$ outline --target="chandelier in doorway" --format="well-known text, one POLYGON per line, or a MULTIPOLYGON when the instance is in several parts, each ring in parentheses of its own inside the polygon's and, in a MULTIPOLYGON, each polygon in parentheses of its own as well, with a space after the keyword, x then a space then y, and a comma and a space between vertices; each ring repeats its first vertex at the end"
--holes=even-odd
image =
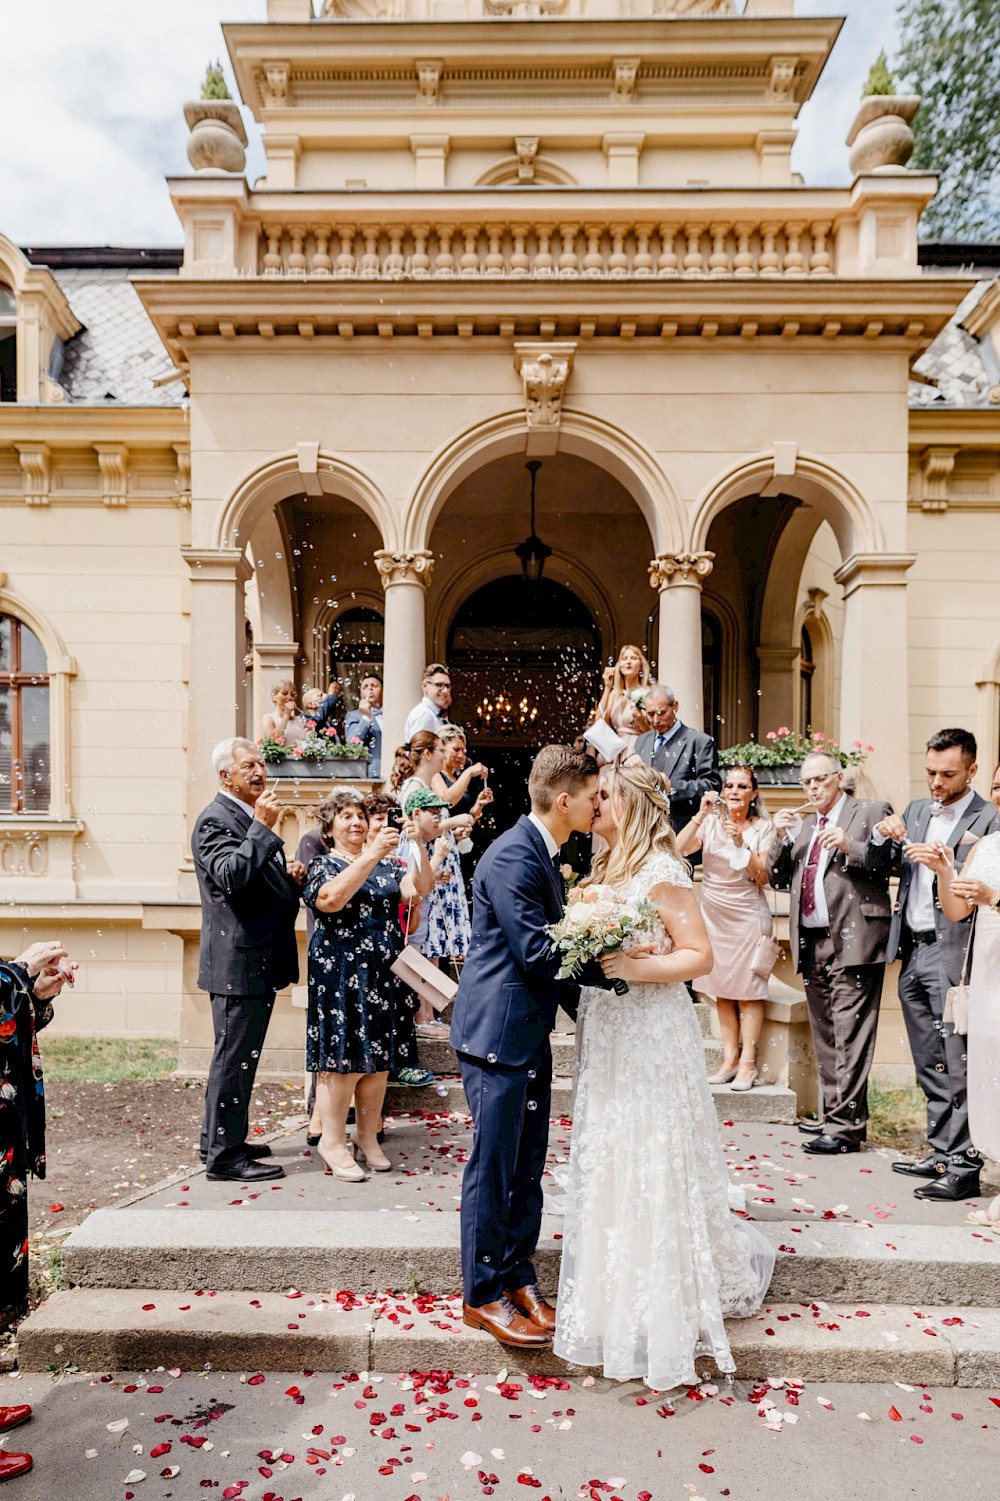
POLYGON ((501 691, 493 697, 485 696, 476 707, 477 722, 480 735, 491 733, 506 736, 528 729, 538 718, 538 710, 525 695, 515 706, 507 694, 501 691))
POLYGON ((525 466, 531 477, 530 500, 530 536, 514 550, 520 561, 523 578, 527 582, 537 582, 541 579, 546 559, 551 555, 552 549, 537 536, 535 529, 535 492, 537 471, 542 467, 540 460, 531 460, 525 466))

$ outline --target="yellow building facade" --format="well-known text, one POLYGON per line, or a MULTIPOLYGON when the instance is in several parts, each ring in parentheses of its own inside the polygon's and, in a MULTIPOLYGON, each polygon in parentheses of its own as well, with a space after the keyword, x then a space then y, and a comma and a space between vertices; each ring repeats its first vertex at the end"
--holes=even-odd
MULTIPOLYGON (((1000 639, 995 578, 1000 549, 1000 295, 986 257, 917 247, 917 225, 936 180, 884 159, 871 122, 850 183, 810 188, 790 169, 796 116, 813 91, 842 23, 796 16, 791 0, 639 0, 269 0, 267 22, 224 28, 240 93, 260 127, 267 172, 250 185, 236 106, 189 104, 191 172, 168 179, 184 251, 93 253, 0 244, 0 616, 4 616, 0 950, 58 931, 82 961, 79 995, 59 1013, 64 1031, 183 1037, 189 1066, 203 1062, 211 1031, 192 977, 199 922, 186 832, 213 791, 211 746, 256 726, 277 676, 316 686, 340 672, 351 696, 366 663, 384 670, 386 747, 397 745, 426 660, 449 660, 470 742, 515 785, 532 743, 578 731, 603 664, 625 640, 641 643, 678 696, 684 720, 711 728, 723 746, 786 724, 873 745, 862 785, 901 806, 921 785, 923 741, 942 724, 966 724, 981 736, 984 791, 1000 749, 1000 639), (529 531, 529 461, 538 460, 535 529, 550 549, 542 587, 525 596, 515 549, 529 531)), ((281 1067, 294 1065, 303 1022, 283 997, 272 1035, 281 1067)), ((879 1046, 883 1066, 906 1070, 899 1014, 888 1005, 879 1046)), ((293 843, 310 801, 290 794, 285 835, 293 843)))

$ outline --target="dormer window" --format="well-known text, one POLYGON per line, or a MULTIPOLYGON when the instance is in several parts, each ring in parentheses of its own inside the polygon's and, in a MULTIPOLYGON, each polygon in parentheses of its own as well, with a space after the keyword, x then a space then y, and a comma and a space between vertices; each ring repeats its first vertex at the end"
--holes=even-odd
POLYGON ((13 402, 17 400, 17 378, 16 337, 17 310, 15 296, 8 286, 0 284, 0 402, 13 402))

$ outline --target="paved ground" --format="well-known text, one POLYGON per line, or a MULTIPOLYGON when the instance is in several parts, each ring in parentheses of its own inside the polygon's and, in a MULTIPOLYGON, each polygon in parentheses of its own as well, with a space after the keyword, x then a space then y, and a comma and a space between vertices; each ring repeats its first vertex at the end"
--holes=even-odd
POLYGON ((486 1494, 508 1501, 530 1496, 618 1501, 803 1501, 834 1501, 861 1494, 931 1501, 944 1497, 973 1497, 994 1489, 1000 1420, 1000 1395, 982 1391, 940 1390, 905 1385, 750 1388, 707 1385, 676 1396, 673 1410, 635 1383, 537 1378, 509 1386, 494 1378, 332 1376, 321 1374, 226 1374, 163 1372, 142 1376, 4 1377, 0 1402, 32 1401, 37 1415, 29 1426, 9 1436, 7 1448, 31 1447, 37 1468, 11 1488, 11 1501, 48 1501, 57 1496, 145 1501, 210 1495, 238 1501, 475 1501, 486 1494))

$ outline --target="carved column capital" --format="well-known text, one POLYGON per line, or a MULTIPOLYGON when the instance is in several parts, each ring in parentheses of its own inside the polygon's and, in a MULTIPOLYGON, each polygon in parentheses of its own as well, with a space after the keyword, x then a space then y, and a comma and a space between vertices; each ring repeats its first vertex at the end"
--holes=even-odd
POLYGON ((434 565, 434 556, 431 552, 422 550, 406 551, 395 551, 380 549, 373 554, 384 590, 398 584, 421 584, 426 588, 430 586, 434 565))
POLYGON ((554 453, 558 446, 558 436, 564 394, 573 365, 576 348, 575 341, 546 343, 518 343, 514 345, 515 367, 522 380, 528 435, 527 451, 529 455, 554 453))
POLYGON ((648 570, 651 587, 658 591, 680 585, 700 588, 702 582, 712 571, 715 556, 713 552, 692 553, 688 552, 658 554, 649 565, 648 570))

